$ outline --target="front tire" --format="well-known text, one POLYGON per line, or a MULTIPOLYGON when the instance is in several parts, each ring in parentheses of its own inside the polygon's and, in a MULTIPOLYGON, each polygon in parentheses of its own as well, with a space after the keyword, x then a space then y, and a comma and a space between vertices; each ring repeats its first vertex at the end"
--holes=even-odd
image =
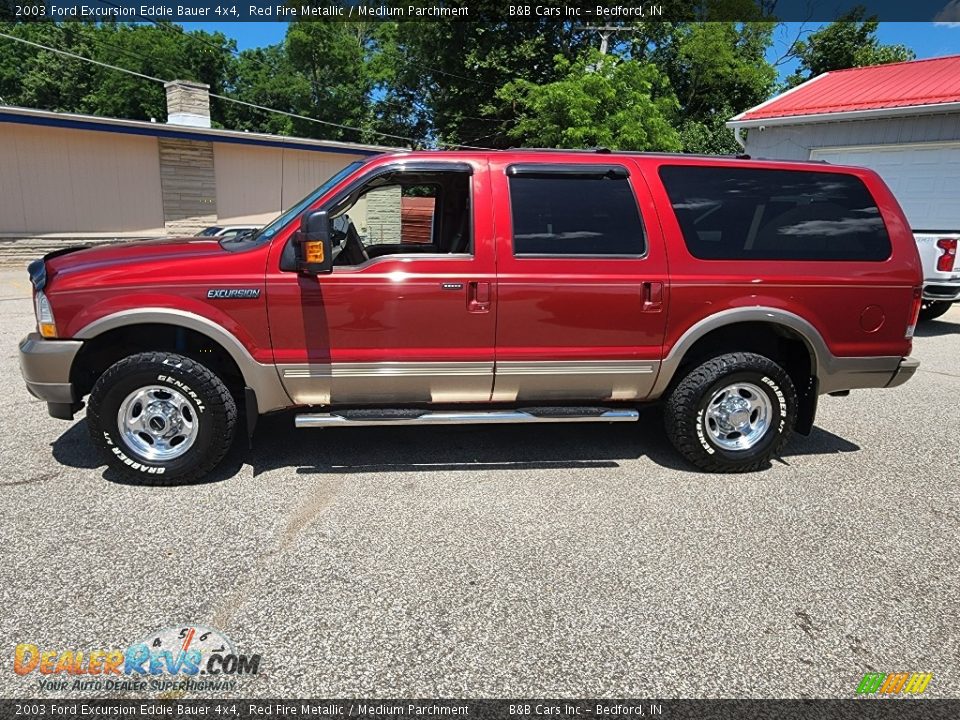
POLYGON ((931 301, 923 300, 921 306, 918 319, 921 322, 931 321, 938 318, 945 314, 950 308, 953 302, 937 301, 931 301))
POLYGON ((104 453, 109 464, 135 484, 168 485, 197 481, 215 467, 227 453, 234 437, 237 418, 236 402, 220 378, 203 365, 178 354, 162 352, 148 352, 130 356, 114 364, 99 378, 91 391, 87 419, 92 440, 104 453))
POLYGON ((671 442, 686 459, 699 468, 711 472, 750 472, 764 468, 784 447, 795 424, 797 401, 794 385, 784 369, 768 358, 752 353, 730 353, 711 359, 692 369, 681 379, 667 399, 664 414, 666 430, 671 442))

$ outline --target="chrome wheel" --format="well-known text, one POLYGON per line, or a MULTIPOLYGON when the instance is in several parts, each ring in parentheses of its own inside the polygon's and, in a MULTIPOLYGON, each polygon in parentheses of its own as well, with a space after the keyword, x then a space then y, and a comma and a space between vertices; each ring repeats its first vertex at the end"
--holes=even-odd
POLYGON ((194 408, 183 394, 172 388, 161 386, 148 386, 140 388, 129 394, 120 406, 117 419, 120 435, 131 450, 148 461, 161 462, 178 458, 188 451, 196 439, 199 427, 199 419, 194 408))
POLYGON ((773 413, 772 404, 767 394, 757 386, 751 383, 735 383, 718 390, 712 397, 703 412, 704 427, 709 438, 716 446, 729 451, 747 450, 756 445, 764 436, 769 428, 773 413))

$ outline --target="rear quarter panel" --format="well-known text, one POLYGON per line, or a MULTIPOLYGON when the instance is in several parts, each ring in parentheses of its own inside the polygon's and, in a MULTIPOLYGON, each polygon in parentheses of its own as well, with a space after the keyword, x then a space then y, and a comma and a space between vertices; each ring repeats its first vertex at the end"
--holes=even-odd
POLYGON ((905 336, 913 298, 913 288, 921 283, 922 276, 917 249, 904 214, 890 191, 876 173, 867 169, 807 164, 747 161, 734 159, 710 160, 708 164, 758 168, 844 173, 861 178, 879 207, 893 248, 888 260, 877 262, 734 260, 704 260, 694 257, 688 250, 672 205, 657 171, 664 165, 704 165, 704 159, 651 158, 644 163, 644 172, 656 203, 668 252, 671 281, 669 314, 663 352, 667 355, 685 331, 703 319, 727 309, 762 306, 785 310, 804 318, 817 328, 830 351, 838 357, 909 355, 911 343, 905 336), (879 312, 883 319, 879 328, 872 327, 879 312))

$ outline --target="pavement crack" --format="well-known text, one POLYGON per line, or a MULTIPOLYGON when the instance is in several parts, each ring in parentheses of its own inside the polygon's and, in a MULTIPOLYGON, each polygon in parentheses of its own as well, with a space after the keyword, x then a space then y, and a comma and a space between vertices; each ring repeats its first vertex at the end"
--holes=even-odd
POLYGON ((955 513, 949 511, 938 509, 939 508, 930 507, 929 509, 931 513, 940 518, 946 519, 955 523, 960 523, 960 517, 955 513))
POLYGON ((795 611, 795 615, 800 620, 798 627, 807 635, 812 639, 816 639, 815 633, 817 629, 813 624, 810 615, 801 609, 795 611))
POLYGON ((341 487, 342 481, 325 482, 313 491, 291 516, 286 527, 281 535, 278 551, 286 549, 304 529, 314 522, 333 502, 341 487))
POLYGON ((333 503, 343 484, 343 480, 333 480, 319 483, 290 516, 275 545, 259 555, 252 567, 234 589, 212 614, 212 626, 221 629, 228 625, 250 595, 255 585, 262 581, 276 557, 285 552, 301 533, 321 516, 333 503))
POLYGON ((851 634, 846 634, 845 637, 849 643, 850 649, 854 654, 867 656, 870 654, 869 650, 863 647, 861 639, 851 634))
POLYGON ((11 487, 42 483, 54 478, 56 474, 51 472, 52 473, 44 473, 22 480, 0 483, 0 487, 11 487))
POLYGON ((940 371, 935 371, 927 369, 920 368, 919 371, 923 373, 944 376, 949 377, 960 378, 960 374, 951 373, 940 371))

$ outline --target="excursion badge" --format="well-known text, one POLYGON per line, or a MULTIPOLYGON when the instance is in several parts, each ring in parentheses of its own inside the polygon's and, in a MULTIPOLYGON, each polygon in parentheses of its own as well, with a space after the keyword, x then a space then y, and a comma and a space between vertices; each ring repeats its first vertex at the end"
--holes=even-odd
POLYGON ((254 299, 259 298, 261 292, 259 288, 210 288, 207 293, 207 299, 254 299))

